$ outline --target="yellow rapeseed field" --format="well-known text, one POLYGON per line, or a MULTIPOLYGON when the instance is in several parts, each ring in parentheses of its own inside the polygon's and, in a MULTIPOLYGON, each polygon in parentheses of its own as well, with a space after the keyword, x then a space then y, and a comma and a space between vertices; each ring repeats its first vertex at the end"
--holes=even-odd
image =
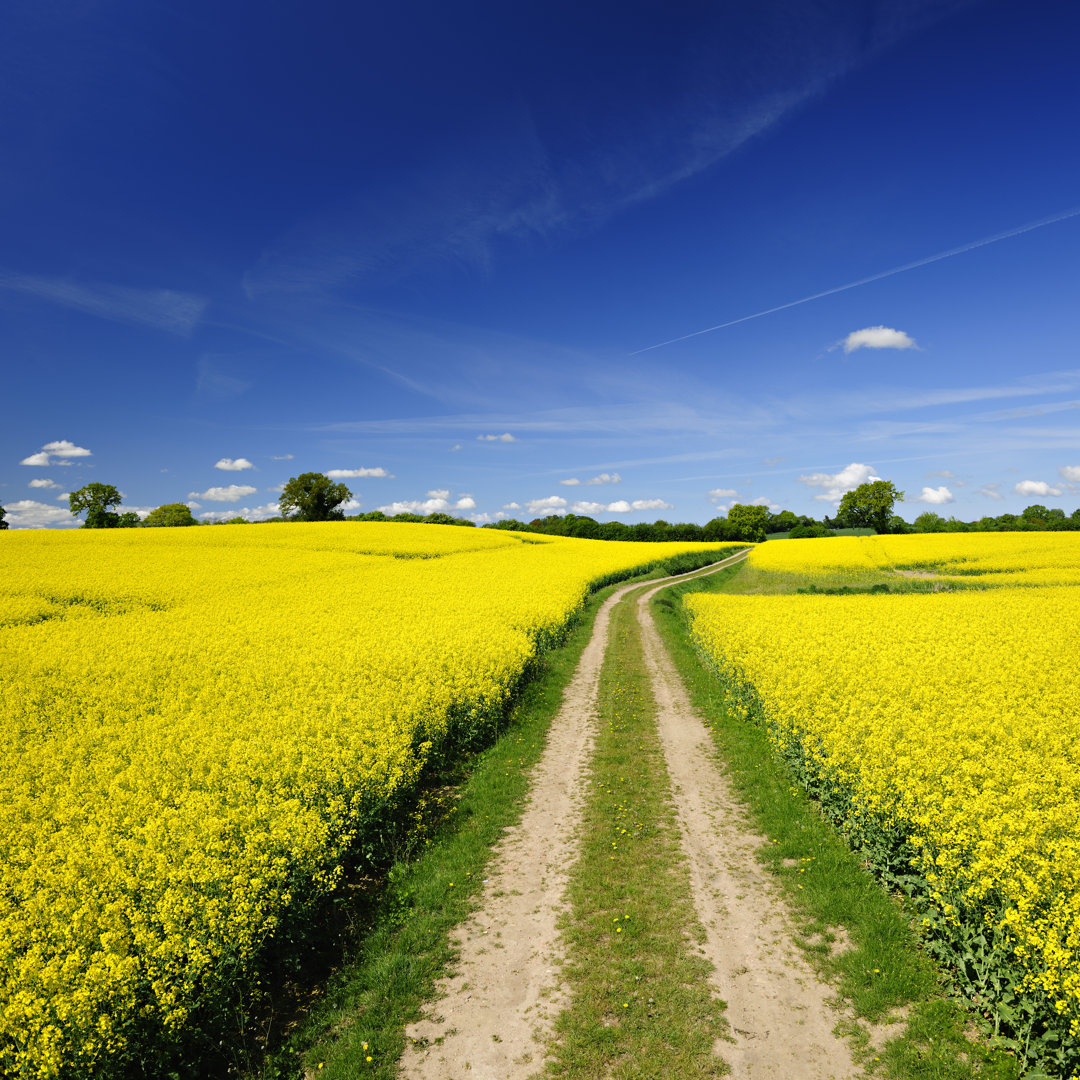
POLYGON ((1022 990, 1080 1034, 1080 588, 1063 583, 1079 580, 1080 534, 1037 534, 892 536, 772 542, 755 548, 750 561, 761 570, 836 581, 902 579, 896 571, 935 573, 944 584, 963 583, 967 589, 882 595, 695 595, 686 599, 697 644, 728 682, 731 702, 749 713, 759 702, 773 746, 787 757, 800 757, 819 781, 850 795, 853 813, 885 830, 899 828, 913 848, 932 903, 958 935, 995 941, 1019 971, 1022 990), (1014 583, 1024 588, 982 587, 1014 583))
POLYGON ((35 1078, 100 1075, 136 1037, 179 1030, 197 1002, 213 1001, 226 981, 242 978, 286 910, 334 886, 346 851, 370 855, 379 826, 417 779, 430 755, 494 722, 532 657, 558 637, 596 579, 704 545, 606 543, 427 525, 346 523, 0 534, 0 860, 0 1072, 35 1078))

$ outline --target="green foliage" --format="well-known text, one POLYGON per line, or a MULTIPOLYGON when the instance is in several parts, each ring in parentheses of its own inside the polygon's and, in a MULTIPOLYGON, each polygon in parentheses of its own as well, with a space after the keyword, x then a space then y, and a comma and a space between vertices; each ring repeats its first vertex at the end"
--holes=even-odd
POLYGON ((288 520, 309 522, 314 521, 343 520, 344 516, 338 507, 353 495, 343 483, 335 483, 322 473, 308 472, 291 478, 285 486, 279 498, 280 513, 288 520))
POLYGON ((767 507, 756 505, 736 504, 732 505, 728 512, 727 519, 729 527, 734 533, 730 539, 752 542, 761 542, 765 540, 770 514, 767 507))
POLYGON ((69 505, 71 513, 76 516, 84 510, 88 513, 82 528, 112 528, 121 527, 121 517, 110 508, 120 505, 122 497, 116 486, 93 482, 69 494, 69 505))
POLYGON ((147 527, 171 527, 194 526, 199 524, 193 515, 189 507, 184 503, 163 504, 154 510, 143 520, 143 525, 147 527))
POLYGON ((0 530, 9 529, 9 523, 4 520, 6 516, 6 512, 2 506, 0 506, 0 530))
POLYGON ((904 500, 904 493, 898 490, 891 481, 875 480, 860 485, 852 491, 845 493, 840 502, 838 513, 839 519, 849 526, 874 528, 878 533, 886 533, 888 529, 895 502, 904 500))
POLYGON ((799 525, 791 529, 787 534, 788 538, 794 539, 807 538, 822 538, 836 536, 835 532, 819 522, 811 525, 799 525))

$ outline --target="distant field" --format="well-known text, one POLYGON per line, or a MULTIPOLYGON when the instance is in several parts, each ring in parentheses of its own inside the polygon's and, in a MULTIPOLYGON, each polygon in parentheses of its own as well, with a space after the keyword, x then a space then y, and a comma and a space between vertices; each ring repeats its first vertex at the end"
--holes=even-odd
POLYGON ((1050 1056, 1080 1036, 1080 613, 1080 536, 1051 533, 887 536, 761 545, 752 552, 742 586, 762 595, 695 595, 685 598, 698 648, 723 677, 731 705, 767 729, 775 749, 890 881, 922 898, 927 941, 975 987, 974 997, 1023 1037, 1043 1040, 1050 1056), (858 595, 804 595, 845 587, 858 595))
POLYGON ((182 1030, 195 1007, 207 1008, 237 980, 250 977, 259 951, 285 916, 335 886, 344 859, 379 862, 399 807, 435 756, 479 743, 492 731, 534 656, 559 639, 593 584, 683 552, 709 562, 724 546, 699 544, 620 544, 425 525, 330 523, 120 531, 14 532, 0 536, 0 739, 5 765, 0 783, 0 1071, 30 1077, 121 1075, 127 1055, 182 1030))

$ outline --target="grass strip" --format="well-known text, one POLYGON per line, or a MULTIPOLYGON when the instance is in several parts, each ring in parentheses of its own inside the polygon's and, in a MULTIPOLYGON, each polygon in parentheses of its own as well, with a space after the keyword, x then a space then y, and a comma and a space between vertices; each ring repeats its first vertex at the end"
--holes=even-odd
POLYGON ((832 983, 857 1020, 850 1032, 857 1053, 871 1074, 901 1080, 1013 1080, 1023 1072, 1016 1058, 977 1039, 970 1017, 948 995, 945 979, 920 947, 900 898, 888 894, 870 875, 773 754, 764 732, 726 712, 722 684, 698 657, 690 641, 680 597, 698 591, 739 592, 740 565, 715 575, 675 584, 653 601, 653 615, 694 705, 709 727, 735 790, 749 807, 753 826, 771 841, 761 854, 764 864, 779 880, 797 922, 799 942, 811 963, 832 983), (907 1024, 882 1027, 895 1017, 904 1017, 907 1024))
POLYGON ((567 887, 572 909, 563 926, 568 954, 562 977, 570 998, 556 1022, 556 1041, 548 1066, 549 1075, 570 1080, 650 1080, 716 1077, 728 1070, 712 1048, 725 1035, 724 1004, 709 991, 709 965, 693 947, 705 937, 693 908, 690 884, 661 747, 655 729, 655 711, 632 602, 626 600, 614 609, 600 687, 600 723, 582 823, 582 850, 567 887))

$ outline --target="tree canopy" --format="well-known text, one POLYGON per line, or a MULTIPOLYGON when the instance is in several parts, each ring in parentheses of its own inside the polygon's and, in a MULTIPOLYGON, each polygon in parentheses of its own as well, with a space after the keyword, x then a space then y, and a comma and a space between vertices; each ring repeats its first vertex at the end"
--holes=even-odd
POLYGON ((848 527, 869 527, 880 533, 888 532, 889 524, 895 502, 904 500, 904 493, 898 490, 891 481, 875 480, 860 485, 853 490, 844 494, 839 504, 838 517, 848 527))
POLYGON ((7 529, 9 528, 9 523, 4 520, 6 516, 6 512, 2 506, 0 506, 0 530, 7 529))
POLYGON ((344 513, 338 509, 339 505, 352 497, 351 491, 342 483, 335 483, 322 473, 307 472, 289 479, 279 498, 279 506, 284 517, 294 521, 311 521, 344 520, 344 513))
POLYGON ((138 517, 133 511, 120 515, 111 508, 118 507, 122 499, 122 495, 114 485, 92 482, 69 494, 69 505, 71 513, 76 516, 86 510, 87 515, 82 528, 106 528, 129 527, 138 525, 138 517))
POLYGON ((173 503, 159 506, 147 515, 142 524, 147 527, 171 527, 194 526, 199 524, 193 515, 189 506, 184 503, 173 503))

